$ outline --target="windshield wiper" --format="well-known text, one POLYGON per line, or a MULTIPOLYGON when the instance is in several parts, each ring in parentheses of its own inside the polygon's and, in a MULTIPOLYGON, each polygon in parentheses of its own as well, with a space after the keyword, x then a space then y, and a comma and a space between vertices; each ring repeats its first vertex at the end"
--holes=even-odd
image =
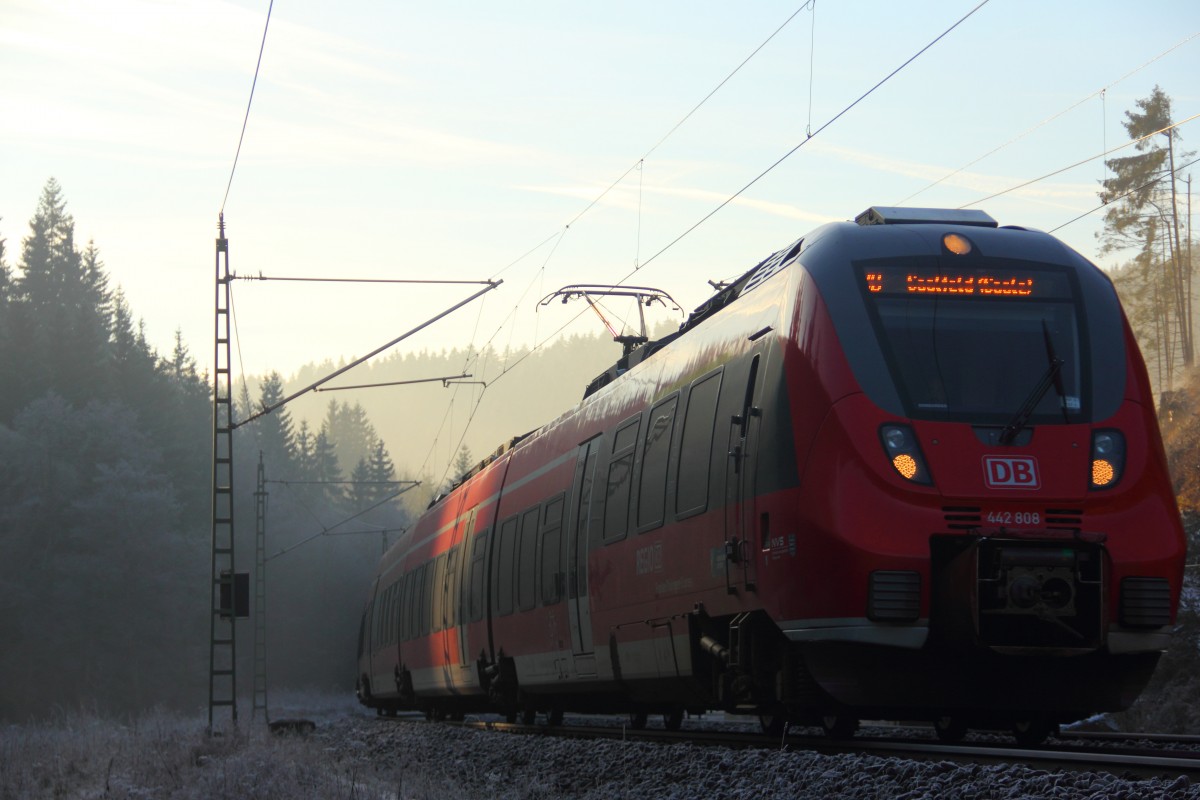
POLYGON ((1065 421, 1069 421, 1065 404, 1065 390, 1060 374, 1064 361, 1056 356, 1052 341, 1044 318, 1042 324, 1049 365, 1047 369, 1014 417, 1004 428, 999 437, 999 443, 1003 445, 1011 444, 1027 424, 1035 409, 1051 386, 1054 386, 1059 397, 1065 421))

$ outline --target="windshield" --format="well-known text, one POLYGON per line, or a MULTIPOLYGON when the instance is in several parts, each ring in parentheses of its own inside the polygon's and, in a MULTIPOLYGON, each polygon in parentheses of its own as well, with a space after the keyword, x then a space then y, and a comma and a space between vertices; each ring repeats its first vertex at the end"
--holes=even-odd
POLYGON ((1030 423, 1075 422, 1086 419, 1085 362, 1071 277, 1065 270, 1004 262, 992 264, 976 261, 968 268, 942 263, 953 259, 914 259, 861 265, 862 288, 891 374, 910 418, 958 420, 981 424, 1009 424, 1047 374, 1053 359, 1062 360, 1061 369, 1032 410, 1030 423))

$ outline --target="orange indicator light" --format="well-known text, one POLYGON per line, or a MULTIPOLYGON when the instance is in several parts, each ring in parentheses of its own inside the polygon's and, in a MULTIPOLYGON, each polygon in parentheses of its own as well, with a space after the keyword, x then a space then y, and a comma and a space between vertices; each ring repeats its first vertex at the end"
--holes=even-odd
POLYGON ((1101 487, 1106 486, 1114 480, 1115 476, 1115 470, 1112 464, 1108 461, 1104 459, 1095 459, 1092 464, 1092 482, 1094 486, 1101 487))
POLYGON ((898 472, 906 479, 911 480, 916 475, 918 467, 914 458, 907 454, 902 453, 895 456, 892 460, 893 465, 898 472))
POLYGON ((957 255, 965 255, 970 253, 973 249, 969 240, 958 234, 946 234, 943 238, 943 243, 947 250, 957 255))

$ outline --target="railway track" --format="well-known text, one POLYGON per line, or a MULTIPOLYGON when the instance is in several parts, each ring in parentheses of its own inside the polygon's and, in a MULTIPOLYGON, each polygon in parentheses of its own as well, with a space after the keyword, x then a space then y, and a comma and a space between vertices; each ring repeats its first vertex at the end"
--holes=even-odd
POLYGON ((1129 779, 1186 777, 1190 781, 1200 780, 1200 737, 1102 732, 1067 732, 1036 748, 1024 748, 998 741, 971 741, 949 744, 931 740, 932 732, 919 728, 895 728, 895 733, 862 735, 849 739, 834 739, 802 728, 778 738, 744 730, 725 729, 719 725, 700 728, 687 726, 677 731, 654 728, 636 729, 612 722, 610 718, 570 718, 562 725, 509 723, 501 720, 475 719, 453 722, 427 723, 421 715, 401 715, 397 720, 421 724, 437 724, 516 735, 635 741, 758 750, 782 749, 794 752, 812 752, 824 755, 855 754, 888 758, 990 765, 1016 764, 1047 771, 1103 772, 1129 779))

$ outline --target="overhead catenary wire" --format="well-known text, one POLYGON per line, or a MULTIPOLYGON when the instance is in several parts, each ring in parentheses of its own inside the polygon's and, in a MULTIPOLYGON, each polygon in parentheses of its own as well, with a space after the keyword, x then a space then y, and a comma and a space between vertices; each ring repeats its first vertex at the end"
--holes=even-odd
POLYGON ((1114 203, 1124 199, 1145 189, 1162 180, 1169 175, 1176 174, 1200 162, 1200 157, 1177 167, 1173 172, 1169 168, 1162 171, 1158 176, 1147 182, 1126 192, 1051 229, 1047 233, 1053 233, 1110 206, 1114 203))
POLYGON ((1096 154, 1035 178, 1030 179, 1009 188, 961 205, 957 209, 964 209, 1013 192, 1088 163, 1098 158, 1102 158, 1147 140, 1155 136, 1174 129, 1194 120, 1200 118, 1200 114, 1195 114, 1185 119, 1103 152, 1096 154))
MULTIPOLYGON (((494 274, 493 278, 498 277, 552 241, 555 247, 543 262, 538 274, 533 277, 510 313, 503 320, 480 350, 485 350, 514 318, 533 283, 538 280, 569 229, 599 203, 634 170, 644 171, 644 161, 661 146, 768 44, 805 8, 815 8, 815 0, 807 0, 798 8, 674 125, 648 150, 585 207, 560 229, 494 274)), ((639 182, 639 224, 637 254, 635 258, 635 271, 645 264, 640 263, 640 195, 641 191, 639 182)), ((563 330, 565 326, 555 330, 555 336, 563 330)), ((578 313, 571 320, 579 319, 578 313)), ((463 370, 471 366, 469 361, 463 370)), ((812 35, 815 43, 815 28, 812 35)), ((507 373, 507 367, 501 374, 507 373)))
POLYGON ((359 278, 331 277, 303 277, 266 276, 261 274, 255 275, 232 275, 234 279, 246 281, 279 281, 302 282, 370 283, 391 284, 457 285, 490 285, 495 282, 488 280, 458 280, 359 278))
POLYGON ((330 535, 338 528, 353 520, 358 518, 392 500, 416 486, 422 485, 420 481, 410 481, 408 485, 365 508, 343 519, 334 525, 325 527, 319 532, 283 549, 271 556, 266 557, 264 561, 270 561, 294 550, 322 536, 330 535))
MULTIPOLYGON (((1200 36, 1200 32, 1196 32, 1163 51, 1140 66, 1128 72, 1110 83, 1059 112, 1048 117, 973 160, 954 170, 895 203, 895 205, 901 206, 928 190, 935 187, 1031 134, 1041 128, 1069 113, 1098 95, 1102 100, 1102 118, 1106 116, 1104 105, 1107 90, 1117 85, 1196 38, 1200 36)), ((1105 141, 1101 149, 1108 149, 1105 141)), ((1102 123, 1102 134, 1105 129, 1102 123)))
POLYGON ((662 145, 743 68, 793 20, 801 11, 811 6, 815 7, 815 0, 807 0, 798 8, 690 110, 677 122, 645 153, 615 179, 556 233, 549 236, 538 245, 500 270, 496 275, 500 275, 535 251, 543 246, 577 222, 599 203, 630 174, 635 170, 640 168, 644 161, 662 145))
MULTIPOLYGON (((749 189, 810 141, 862 102, 985 6, 991 0, 982 0, 978 4, 869 89, 832 117, 753 179, 616 283, 620 286, 640 270, 658 258, 749 189)), ((492 386, 569 326, 585 312, 586 308, 581 310, 547 337, 538 342, 514 362, 506 363, 501 373, 486 386, 468 417, 460 442, 464 439, 486 392, 492 386)), ((594 206, 633 169, 641 163, 640 159, 572 220, 572 224, 594 206)), ((564 233, 570 227, 569 223, 560 233, 564 233)), ((796 12, 808 6, 808 2, 796 12)), ((664 141, 665 137, 651 151, 664 141)))
POLYGON ((274 0, 270 0, 265 23, 250 93, 237 146, 226 189, 221 205, 221 212, 223 215, 237 167, 254 98, 255 90, 261 66, 274 0))
MULTIPOLYGON (((922 48, 831 118, 755 177, 648 259, 642 264, 643 268, 665 253, 756 184, 760 180, 779 166, 810 141, 832 125, 893 78, 986 5, 991 0, 983 0, 922 48)), ((623 278, 619 283, 629 279, 633 272, 623 278)))
POLYGON ((394 381, 367 384, 314 388, 313 391, 321 392, 375 388, 437 382, 441 382, 445 386, 464 378, 474 377, 469 373, 463 373, 458 375, 394 381))
POLYGON ((231 426, 235 429, 274 411, 299 397, 354 368, 414 334, 445 317, 489 291, 501 285, 502 281, 489 282, 484 288, 463 300, 397 337, 318 380, 269 406, 263 406, 261 410, 246 419, 231 426))

